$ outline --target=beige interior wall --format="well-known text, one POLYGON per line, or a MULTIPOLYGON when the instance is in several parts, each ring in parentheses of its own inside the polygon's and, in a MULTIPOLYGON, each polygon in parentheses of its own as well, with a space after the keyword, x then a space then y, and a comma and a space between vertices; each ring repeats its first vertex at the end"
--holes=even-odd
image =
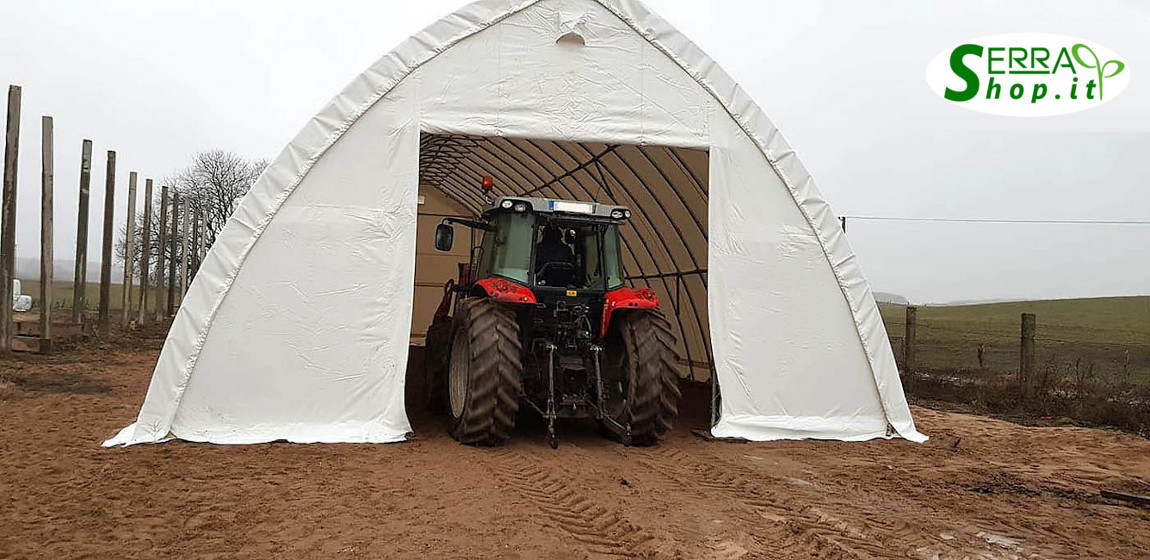
POLYGON ((445 215, 470 216, 469 212, 450 200, 437 189, 421 186, 419 192, 422 202, 418 208, 414 302, 412 315, 411 338, 413 344, 422 345, 428 327, 443 296, 443 286, 448 279, 458 277, 458 263, 467 261, 470 239, 469 228, 455 225, 455 242, 451 252, 437 251, 434 246, 434 231, 445 215))

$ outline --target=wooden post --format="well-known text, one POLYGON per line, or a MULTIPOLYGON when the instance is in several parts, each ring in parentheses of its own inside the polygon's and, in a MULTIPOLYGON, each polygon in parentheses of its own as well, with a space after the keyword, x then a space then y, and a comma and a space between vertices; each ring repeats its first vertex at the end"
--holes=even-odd
POLYGON ((51 344, 52 308, 52 288, 54 272, 54 221, 53 199, 54 177, 54 126, 52 116, 42 116, 42 142, 41 207, 40 298, 40 324, 39 333, 42 340, 40 347, 42 352, 50 351, 51 344))
POLYGON ((206 211, 201 219, 204 221, 200 230, 200 236, 197 254, 197 269, 202 266, 207 250, 207 240, 208 232, 207 234, 206 211))
POLYGON ((72 309, 72 319, 74 323, 81 323, 85 306, 86 270, 88 242, 88 226, 92 141, 85 139, 82 144, 79 202, 77 220, 77 238, 75 256, 75 266, 72 309))
POLYGON ((180 300, 181 306, 188 288, 189 280, 188 274, 189 268, 189 238, 191 230, 189 219, 189 204, 185 201, 182 208, 182 217, 181 222, 183 230, 181 235, 182 239, 180 275, 180 300))
POLYGON ((15 243, 16 197, 17 193, 19 134, 22 91, 20 86, 10 85, 8 95, 2 191, 0 195, 0 220, 2 224, 0 231, 0 355, 11 351, 14 331, 13 314, 13 287, 15 259, 15 243))
POLYGON ((1036 319, 1035 315, 1031 313, 1021 313, 1020 361, 1019 378, 1024 398, 1029 399, 1032 395, 1034 387, 1034 362, 1036 319))
POLYGON ((114 232, 114 203, 116 151, 107 151, 104 210, 102 254, 98 314, 98 327, 100 336, 107 336, 110 332, 110 295, 114 232))
POLYGON ((132 171, 129 175, 127 218, 125 233, 125 251, 121 322, 121 329, 126 331, 129 326, 132 305, 131 290, 134 281, 135 247, 135 211, 137 179, 137 172, 132 171))
POLYGON ((175 285, 178 255, 177 250, 177 236, 179 221, 179 215, 178 211, 180 206, 179 195, 173 190, 171 213, 171 220, 168 237, 169 259, 167 295, 166 302, 165 317, 171 317, 174 311, 175 297, 175 285))
POLYGON ((201 211, 198 207, 195 212, 193 233, 191 241, 192 245, 191 250, 193 255, 192 260, 193 276, 198 274, 200 263, 200 257, 199 253, 201 229, 201 211))
POLYGON ((169 211, 169 190, 167 186, 161 186, 161 200, 159 208, 158 251, 156 262, 156 270, 155 305, 154 314, 157 321, 163 320, 164 302, 163 293, 165 285, 165 255, 167 231, 167 218, 169 211))
POLYGON ((141 242, 140 273, 140 306, 137 320, 139 325, 144 325, 147 321, 147 309, 149 285, 149 270, 151 241, 150 243, 152 211, 152 197, 153 183, 152 179, 145 179, 144 218, 141 242))
POLYGON ((906 306, 906 318, 904 344, 904 370, 908 372, 913 371, 915 364, 916 329, 917 325, 917 307, 913 306, 906 306))

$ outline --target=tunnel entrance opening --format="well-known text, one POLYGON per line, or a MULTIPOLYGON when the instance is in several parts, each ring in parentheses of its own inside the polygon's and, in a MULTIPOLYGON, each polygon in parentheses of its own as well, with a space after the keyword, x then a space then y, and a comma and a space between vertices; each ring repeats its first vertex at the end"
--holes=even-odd
MULTIPOLYGON (((619 230, 619 245, 625 285, 636 290, 649 289, 659 298, 659 309, 670 322, 676 341, 679 379, 703 382, 712 379, 713 363, 707 312, 707 220, 709 153, 704 150, 674 147, 423 133, 420 140, 419 191, 415 285, 411 331, 408 410, 413 413, 435 402, 424 380, 424 349, 434 317, 452 308, 445 286, 462 280, 471 248, 481 245, 483 232, 459 227, 451 251, 437 251, 434 246, 435 228, 446 219, 475 219, 501 197, 530 197, 626 206, 633 214, 619 230)), ((709 414, 706 387, 685 387, 689 393, 685 415, 709 414)))

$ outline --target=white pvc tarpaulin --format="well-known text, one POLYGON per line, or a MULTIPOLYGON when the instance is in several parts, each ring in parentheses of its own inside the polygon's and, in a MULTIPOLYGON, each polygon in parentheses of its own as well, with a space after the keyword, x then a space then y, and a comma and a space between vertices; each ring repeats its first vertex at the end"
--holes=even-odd
MULTIPOLYGON (((788 438, 866 439, 896 435, 919 442, 877 305, 836 218, 789 145, 743 90, 698 48, 636 0, 480 0, 435 23, 385 56, 345 88, 281 153, 245 197, 204 260, 168 335, 139 418, 105 445, 161 441, 170 437, 220 443, 401 441, 411 430, 404 407, 404 381, 412 310, 417 200, 428 159, 421 160, 421 138, 488 138, 491 143, 452 169, 465 174, 501 170, 500 194, 521 194, 552 177, 573 198, 592 199, 590 190, 575 188, 590 175, 572 171, 602 148, 625 145, 602 162, 617 169, 616 188, 638 215, 626 258, 653 278, 682 273, 705 254, 706 280, 686 302, 698 323, 693 332, 718 376, 722 404, 714 435, 761 440, 788 438), (582 146, 584 158, 543 157, 564 143, 582 146), (689 154, 706 152, 702 170, 689 154)), ((441 185, 469 183, 443 176, 441 185)), ((555 187, 536 196, 563 196, 555 187)), ((461 207, 478 208, 460 197, 461 207)))

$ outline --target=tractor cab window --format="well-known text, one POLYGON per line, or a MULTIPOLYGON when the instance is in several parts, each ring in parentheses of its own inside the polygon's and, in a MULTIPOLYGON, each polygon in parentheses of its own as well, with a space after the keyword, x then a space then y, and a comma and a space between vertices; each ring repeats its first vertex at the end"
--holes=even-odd
POLYGON ((601 227, 588 227, 577 231, 579 255, 585 279, 585 287, 602 287, 605 271, 600 254, 599 236, 597 230, 601 230, 601 227))
POLYGON ((535 265, 536 283, 542 286, 569 287, 580 287, 576 253, 570 242, 574 239, 573 234, 574 230, 560 224, 544 221, 538 229, 538 237, 536 243, 536 258, 535 265))
POLYGON ((542 224, 538 231, 536 251, 536 283, 541 286, 566 287, 576 289, 602 289, 607 286, 617 286, 622 284, 618 258, 617 227, 613 225, 593 224, 563 224, 553 222, 542 224))
POLYGON ((624 282, 620 249, 619 232, 618 226, 612 225, 607 227, 603 240, 604 270, 606 277, 606 285, 608 289, 614 289, 622 286, 624 282))
POLYGON ((506 213, 495 217, 495 230, 484 232, 480 259, 481 263, 480 272, 481 277, 496 275, 527 284, 531 258, 534 218, 528 213, 506 213))

